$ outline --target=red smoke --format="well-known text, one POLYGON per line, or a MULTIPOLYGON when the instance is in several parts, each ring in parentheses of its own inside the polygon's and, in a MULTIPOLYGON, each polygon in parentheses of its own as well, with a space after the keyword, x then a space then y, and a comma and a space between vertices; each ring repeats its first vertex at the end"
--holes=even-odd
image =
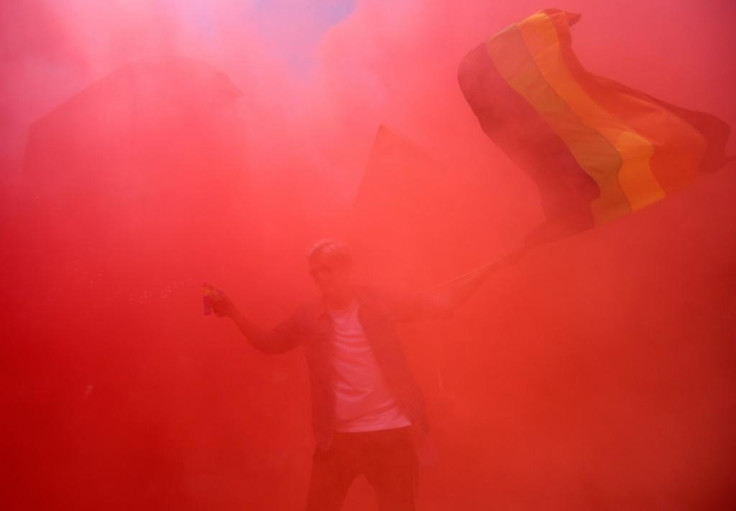
MULTIPOLYGON (((457 67, 464 54, 497 31, 548 5, 535 2, 319 1, 43 2, 0 3, 2 41, 0 249, 7 282, 2 301, 2 368, 3 509, 300 509, 304 502, 312 446, 306 369, 301 351, 268 358, 249 348, 231 325, 202 315, 199 285, 213 281, 263 324, 274 324, 313 292, 303 257, 311 242, 330 236, 350 239, 362 280, 405 288, 428 287, 513 250, 542 219, 536 187, 482 133, 457 84, 457 67)), ((428 399, 437 458, 420 472, 419 509, 725 509, 734 504, 734 363, 736 182, 733 163, 714 176, 631 217, 545 247, 494 276, 452 321, 411 325, 402 330, 412 364, 428 399)), ((708 112, 736 125, 734 7, 730 1, 594 2, 579 0, 553 6, 584 15, 573 29, 573 47, 586 68, 685 107, 708 112)), ((375 503, 363 480, 352 489, 346 509, 372 509, 375 503)))

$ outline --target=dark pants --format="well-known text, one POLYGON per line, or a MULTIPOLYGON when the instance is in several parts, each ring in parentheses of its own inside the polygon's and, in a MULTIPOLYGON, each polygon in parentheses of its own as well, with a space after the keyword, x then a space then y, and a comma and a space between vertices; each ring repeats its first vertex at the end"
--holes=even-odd
POLYGON ((413 511, 417 470, 417 461, 411 436, 410 427, 395 429, 354 433, 334 433, 332 446, 326 450, 318 449, 314 455, 307 506, 307 511, 336 511, 340 509, 352 482, 358 475, 363 474, 376 492, 379 510, 384 511, 413 511))

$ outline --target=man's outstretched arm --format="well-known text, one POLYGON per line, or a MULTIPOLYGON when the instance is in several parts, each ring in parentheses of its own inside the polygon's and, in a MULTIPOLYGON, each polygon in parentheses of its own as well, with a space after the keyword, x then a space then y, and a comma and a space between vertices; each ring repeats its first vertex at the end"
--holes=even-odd
POLYGON ((510 253, 499 260, 484 265, 455 278, 419 295, 418 304, 437 314, 441 317, 443 313, 448 318, 454 311, 461 306, 480 289, 489 276, 494 272, 516 264, 531 247, 525 246, 510 253))
POLYGON ((411 295, 388 295, 385 301, 391 310, 396 320, 401 321, 411 321, 427 319, 447 319, 453 316, 454 312, 459 308, 474 294, 478 291, 490 273, 495 270, 514 262, 510 256, 500 262, 486 265, 460 276, 429 290, 411 295))
POLYGON ((210 296, 212 310, 217 316, 230 318, 250 344, 260 351, 269 354, 276 354, 285 352, 297 346, 299 340, 298 329, 294 319, 286 320, 272 329, 264 329, 241 312, 230 298, 222 292, 210 286, 213 291, 210 296))

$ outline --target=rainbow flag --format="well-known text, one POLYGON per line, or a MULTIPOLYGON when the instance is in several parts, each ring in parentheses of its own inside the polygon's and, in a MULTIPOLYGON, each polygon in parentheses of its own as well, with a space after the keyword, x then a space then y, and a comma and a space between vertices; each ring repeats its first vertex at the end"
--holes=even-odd
POLYGON ((536 235, 540 240, 560 237, 628 215, 655 202, 680 189, 704 173, 713 172, 728 161, 724 153, 730 127, 712 115, 677 107, 608 79, 586 72, 572 51, 570 28, 581 16, 554 9, 539 12, 495 35, 469 53, 459 67, 460 86, 486 134, 538 184, 547 222, 536 235))

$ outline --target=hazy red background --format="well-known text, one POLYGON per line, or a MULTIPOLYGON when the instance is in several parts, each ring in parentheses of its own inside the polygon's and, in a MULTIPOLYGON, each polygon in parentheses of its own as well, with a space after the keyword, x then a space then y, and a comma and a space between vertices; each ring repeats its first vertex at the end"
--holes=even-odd
MULTIPOLYGON (((199 285, 204 280, 221 286, 254 318, 271 325, 312 294, 303 258, 312 241, 330 235, 352 240, 361 281, 407 288, 427 287, 513 250, 542 219, 536 188, 484 136, 458 88, 455 71, 463 55, 493 33, 541 8, 556 7, 584 14, 573 30, 573 46, 586 68, 682 106, 709 112, 736 124, 736 3, 726 0, 592 2, 480 1, 137 1, 32 0, 0 3, 0 237, 3 278, 0 372, 2 471, 0 503, 4 509, 300 509, 304 502, 312 447, 306 370, 301 351, 269 358, 247 346, 231 324, 202 315, 199 285)), ((437 455, 422 471, 418 498, 421 510, 724 509, 735 506, 736 325, 736 180, 733 163, 711 178, 627 219, 539 249, 517 265, 494 276, 453 321, 403 327, 411 362, 427 394, 437 455)), ((364 480, 353 487, 346 510, 373 509, 374 499, 364 480)))

